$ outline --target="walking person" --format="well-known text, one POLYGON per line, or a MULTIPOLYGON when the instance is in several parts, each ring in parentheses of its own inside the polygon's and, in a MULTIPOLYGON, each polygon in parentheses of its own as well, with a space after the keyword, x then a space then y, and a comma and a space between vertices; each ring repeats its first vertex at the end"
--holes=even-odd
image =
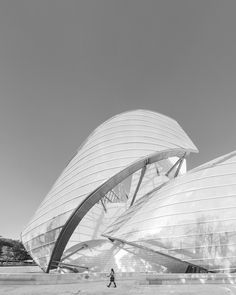
POLYGON ((112 267, 110 274, 107 276, 110 277, 110 281, 109 285, 106 286, 109 287, 111 286, 111 283, 113 283, 115 288, 117 287, 115 281, 115 273, 113 268, 112 267))

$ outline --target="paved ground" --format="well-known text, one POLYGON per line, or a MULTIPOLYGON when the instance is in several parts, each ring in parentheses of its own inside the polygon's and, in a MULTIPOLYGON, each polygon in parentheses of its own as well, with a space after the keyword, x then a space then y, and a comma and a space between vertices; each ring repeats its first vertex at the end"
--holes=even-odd
POLYGON ((169 286, 159 285, 152 286, 144 285, 139 285, 133 281, 117 281, 118 288, 107 288, 104 282, 91 282, 74 284, 54 285, 24 285, 0 286, 0 294, 15 295, 57 295, 95 295, 112 294, 123 295, 127 294, 132 295, 140 294, 155 295, 155 294, 162 295, 208 295, 229 295, 233 294, 236 295, 236 285, 212 285, 214 284, 206 285, 167 285, 169 286))

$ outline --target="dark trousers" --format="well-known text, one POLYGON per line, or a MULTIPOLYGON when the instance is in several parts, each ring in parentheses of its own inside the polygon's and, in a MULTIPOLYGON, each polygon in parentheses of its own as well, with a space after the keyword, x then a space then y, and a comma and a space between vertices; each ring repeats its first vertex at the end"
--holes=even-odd
POLYGON ((110 282, 108 286, 106 287, 110 287, 112 282, 114 285, 115 288, 116 286, 116 284, 114 280, 110 280, 110 282))

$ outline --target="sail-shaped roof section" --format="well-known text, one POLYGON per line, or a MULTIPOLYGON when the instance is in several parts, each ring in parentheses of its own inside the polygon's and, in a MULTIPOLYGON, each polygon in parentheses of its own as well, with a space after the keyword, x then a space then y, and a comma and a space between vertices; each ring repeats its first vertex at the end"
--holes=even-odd
POLYGON ((198 167, 181 176, 169 181, 164 187, 140 199, 133 208, 129 209, 112 224, 107 229, 104 235, 112 239, 154 251, 165 254, 197 266, 216 272, 235 272, 236 268, 236 155, 236 151, 230 153, 198 167))
POLYGON ((176 121, 166 116, 151 111, 143 110, 135 110, 118 115, 110 119, 98 127, 88 138, 78 150, 76 154, 64 170, 40 205, 33 217, 22 233, 22 240, 26 248, 36 262, 44 271, 48 271, 53 260, 59 260, 66 245, 75 228, 86 214, 106 193, 131 174, 146 165, 146 161, 150 156, 161 152, 168 151, 164 157, 180 157, 191 152, 197 152, 197 148, 176 121))

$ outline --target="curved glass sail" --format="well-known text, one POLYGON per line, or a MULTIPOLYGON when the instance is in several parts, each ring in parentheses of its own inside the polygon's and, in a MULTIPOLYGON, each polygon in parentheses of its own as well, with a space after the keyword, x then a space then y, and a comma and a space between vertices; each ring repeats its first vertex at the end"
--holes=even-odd
POLYGON ((236 152, 234 152, 218 158, 168 182, 164 187, 147 195, 140 199, 141 207, 137 201, 136 207, 129 209, 114 222, 106 231, 104 235, 109 238, 141 248, 152 251, 156 251, 191 264, 202 267, 210 271, 223 272, 236 272, 236 216, 236 152))
MULTIPOLYGON (((99 205, 94 207, 93 211, 98 211, 97 216, 99 218, 101 210, 105 210, 106 205, 105 196, 115 198, 115 193, 111 191, 119 182, 123 181, 124 175, 129 176, 129 168, 137 162, 148 157, 154 153, 169 150, 176 150, 181 149, 188 154, 190 152, 198 152, 196 147, 175 120, 160 114, 154 112, 143 110, 137 110, 128 112, 115 116, 98 127, 81 146, 76 154, 67 166, 39 207, 27 226, 22 233, 22 240, 24 245, 37 264, 44 270, 48 271, 51 265, 53 259, 60 259, 61 255, 75 228, 80 222, 83 228, 82 220, 94 205, 90 198, 97 190, 99 193, 94 200, 95 204, 102 199, 99 205), (104 186, 107 191, 102 194, 104 186), (113 196, 106 195, 108 191, 113 196), (126 172, 122 176, 122 171, 126 172), (77 219, 73 219, 75 214, 77 219), (79 212, 77 208, 81 208, 79 212)), ((83 242, 84 238, 80 239, 83 235, 83 230, 78 229, 78 235, 76 230, 74 236, 77 235, 75 243, 83 242)), ((92 227, 92 223, 88 226, 92 227)))

